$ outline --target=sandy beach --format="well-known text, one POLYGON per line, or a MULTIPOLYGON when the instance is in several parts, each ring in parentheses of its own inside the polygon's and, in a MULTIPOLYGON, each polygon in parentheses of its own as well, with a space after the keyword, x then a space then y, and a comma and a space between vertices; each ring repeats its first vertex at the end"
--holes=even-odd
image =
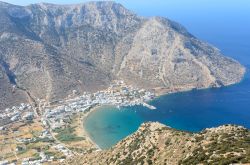
POLYGON ((87 140, 93 144, 93 147, 98 148, 96 149, 101 150, 101 148, 97 145, 99 144, 97 144, 92 140, 90 135, 89 134, 86 130, 84 126, 86 120, 89 115, 96 110, 102 106, 97 105, 99 106, 95 106, 89 109, 88 112, 86 112, 82 115, 80 119, 81 121, 80 127, 81 127, 82 132, 81 132, 83 136, 85 136, 87 140))

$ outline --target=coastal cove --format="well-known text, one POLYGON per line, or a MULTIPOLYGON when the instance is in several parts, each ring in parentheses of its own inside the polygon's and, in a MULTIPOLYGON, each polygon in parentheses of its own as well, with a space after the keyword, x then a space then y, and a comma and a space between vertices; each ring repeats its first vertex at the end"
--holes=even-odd
POLYGON ((101 164, 123 165, 144 164, 169 164, 173 165, 208 164, 245 164, 250 163, 250 13, 250 1, 225 2, 209 1, 201 3, 196 0, 174 2, 170 0, 143 1, 101 0, 68 1, 46 0, 42 3, 37 0, 19 3, 11 0, 0 0, 0 126, 0 165, 15 164, 29 165, 58 164, 62 165, 101 164))
MULTIPOLYGON (((167 17, 181 23, 195 36, 219 48, 224 55, 231 57, 237 60, 246 67, 246 73, 244 79, 238 84, 232 85, 227 87, 189 91, 164 95, 151 101, 150 104, 157 108, 154 112, 147 108, 139 106, 129 107, 124 107, 119 110, 117 108, 108 106, 98 108, 90 113, 86 120, 84 127, 91 139, 97 143, 103 149, 107 149, 114 145, 119 141, 137 130, 141 123, 149 121, 157 121, 177 129, 194 132, 197 132, 205 128, 214 127, 224 124, 235 124, 244 126, 250 128, 250 65, 250 34, 248 29, 250 28, 250 21, 248 21, 250 17, 248 10, 242 10, 236 7, 234 13, 229 7, 227 11, 223 11, 218 7, 217 11, 215 7, 212 12, 204 7, 204 9, 190 12, 176 12, 176 10, 167 9, 164 5, 164 10, 147 11, 142 8, 133 9, 141 15, 153 16, 157 12, 159 16, 167 17)), ((237 2, 232 3, 237 6, 237 2)), ((134 8, 134 6, 129 7, 134 8)))
POLYGON ((235 124, 244 126, 250 129, 250 121, 249 123, 250 115, 250 76, 249 71, 250 67, 248 65, 246 75, 241 83, 227 87, 198 90, 192 90, 192 91, 176 93, 164 95, 151 101, 150 104, 156 107, 156 110, 150 110, 147 108, 142 106, 122 107, 119 109, 112 106, 103 106, 94 110, 86 117, 84 125, 85 130, 87 131, 90 137, 100 148, 105 149, 109 148, 130 134, 136 131, 143 122, 152 121, 157 121, 173 128, 186 131, 197 132, 207 128, 214 127, 225 124, 235 124))

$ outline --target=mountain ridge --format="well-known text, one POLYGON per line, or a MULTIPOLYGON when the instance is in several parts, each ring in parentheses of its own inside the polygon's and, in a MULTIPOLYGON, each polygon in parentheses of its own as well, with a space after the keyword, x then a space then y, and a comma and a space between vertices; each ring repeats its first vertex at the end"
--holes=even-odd
MULTIPOLYGON (((240 81, 244 75, 246 69, 236 61, 221 54, 218 49, 199 40, 192 35, 181 25, 166 18, 159 17, 145 18, 139 16, 125 8, 121 5, 111 1, 105 2, 91 2, 75 5, 35 4, 27 6, 22 6, 0 3, 0 60, 9 65, 10 70, 16 78, 17 86, 28 91, 34 99, 45 99, 49 101, 65 98, 75 90, 81 93, 86 91, 93 92, 108 87, 113 80, 120 79, 133 86, 154 91, 158 94, 187 90, 195 88, 205 88, 231 85, 240 81)), ((13 105, 6 103, 0 103, 0 109, 13 105)), ((20 102, 17 97, 11 96, 15 102, 20 102)), ((11 86, 10 81, 4 83, 11 86)), ((4 98, 0 100, 8 100, 11 98, 4 98)), ((9 91, 2 90, 12 95, 9 91)))

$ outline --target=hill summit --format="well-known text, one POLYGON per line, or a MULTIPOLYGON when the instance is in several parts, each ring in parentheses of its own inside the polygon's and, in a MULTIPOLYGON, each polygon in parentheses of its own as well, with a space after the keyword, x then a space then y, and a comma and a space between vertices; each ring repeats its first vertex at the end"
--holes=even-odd
POLYGON ((27 101, 29 97, 44 99, 51 101, 68 96, 74 89, 81 93, 85 91, 92 92, 108 87, 113 80, 122 80, 133 86, 154 91, 159 94, 170 92, 181 91, 196 88, 204 88, 224 86, 239 82, 243 77, 245 70, 243 66, 233 59, 223 56, 218 49, 197 39, 192 35, 181 25, 168 19, 160 17, 145 18, 139 16, 125 8, 121 5, 110 1, 105 1, 71 5, 60 5, 41 3, 22 7, 1 2, 0 9, 0 109, 19 103, 27 101))

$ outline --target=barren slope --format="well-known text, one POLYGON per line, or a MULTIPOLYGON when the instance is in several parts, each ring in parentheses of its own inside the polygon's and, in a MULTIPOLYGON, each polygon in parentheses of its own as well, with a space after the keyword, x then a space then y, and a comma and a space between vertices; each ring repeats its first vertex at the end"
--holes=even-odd
MULTIPOLYGON (((41 3, 23 7, 0 2, 0 60, 9 66, 9 69, 15 78, 16 85, 21 88, 28 90, 33 98, 43 98, 48 100, 54 100, 59 98, 63 98, 72 93, 72 90, 76 90, 81 93, 85 91, 96 91, 102 88, 106 88, 113 79, 123 79, 129 84, 139 87, 150 89, 155 89, 157 93, 165 93, 171 91, 187 90, 193 88, 200 88, 215 87, 237 83, 242 79, 245 71, 244 67, 234 60, 221 55, 218 49, 200 41, 185 30, 181 25, 168 19, 159 17, 147 18, 140 17, 125 8, 119 4, 112 2, 106 1, 104 2, 89 2, 84 4, 70 5, 58 5, 41 3)), ((0 108, 13 105, 12 102, 8 102, 9 99, 2 94, 0 100, 6 100, 8 101, 0 104, 0 108)), ((13 96, 12 99, 16 102, 21 102, 18 97, 13 96)), ((11 86, 10 81, 4 81, 5 86, 11 86)))
POLYGON ((162 165, 167 164, 171 165, 180 164, 184 164, 188 165, 193 164, 219 164, 217 165, 236 163, 250 163, 250 131, 240 126, 230 125, 226 125, 215 128, 207 129, 197 134, 193 134, 172 129, 159 123, 146 123, 141 125, 137 131, 123 140, 113 147, 111 149, 82 155, 74 157, 70 160, 67 161, 63 164, 98 164, 102 165, 106 164, 110 165, 113 164, 122 165, 153 164, 162 165))

